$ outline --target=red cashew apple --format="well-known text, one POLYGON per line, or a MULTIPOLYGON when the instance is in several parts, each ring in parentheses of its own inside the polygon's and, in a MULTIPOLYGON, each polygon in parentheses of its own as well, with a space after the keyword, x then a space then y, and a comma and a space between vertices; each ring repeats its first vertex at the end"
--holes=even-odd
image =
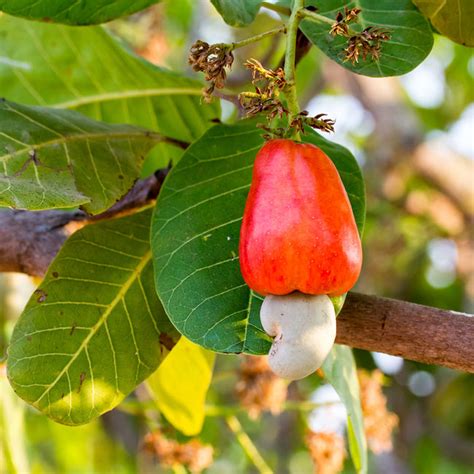
POLYGON ((251 186, 245 209, 240 238, 239 256, 242 275, 248 286, 261 295, 282 295, 297 291, 313 295, 324 294, 335 296, 343 294, 353 287, 359 275, 362 261, 361 243, 348 196, 334 164, 324 152, 314 145, 298 143, 285 139, 276 139, 268 142, 262 147, 256 158, 251 186))
POLYGON ((266 296, 261 309, 260 316, 263 328, 274 339, 269 355, 269 365, 277 375, 292 380, 305 377, 320 367, 334 344, 336 332, 335 311, 329 296, 338 296, 347 292, 355 283, 361 270, 362 254, 360 239, 348 196, 335 166, 328 156, 315 145, 298 143, 285 139, 276 139, 268 142, 262 147, 256 158, 251 186, 245 209, 240 237, 239 255, 242 274, 249 287, 258 293, 266 296))

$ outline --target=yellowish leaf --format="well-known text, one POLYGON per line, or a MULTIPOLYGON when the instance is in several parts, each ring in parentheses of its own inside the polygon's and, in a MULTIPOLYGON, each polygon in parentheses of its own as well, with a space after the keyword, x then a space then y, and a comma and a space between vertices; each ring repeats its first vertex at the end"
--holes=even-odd
POLYGON ((157 370, 147 380, 148 389, 160 411, 172 425, 184 434, 188 436, 196 435, 201 431, 205 416, 205 399, 211 380, 215 357, 215 353, 207 350, 193 343, 184 337, 181 338, 157 370))
POLYGON ((435 28, 441 33, 457 43, 467 46, 474 47, 474 30, 472 27, 472 18, 474 14, 474 2, 471 0, 413 0, 413 2, 425 16, 429 18, 435 28))

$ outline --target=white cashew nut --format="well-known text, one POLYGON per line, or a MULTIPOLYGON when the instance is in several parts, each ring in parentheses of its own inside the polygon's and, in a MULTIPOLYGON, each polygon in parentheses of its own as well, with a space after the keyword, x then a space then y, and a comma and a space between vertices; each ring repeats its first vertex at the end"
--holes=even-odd
POLYGON ((282 296, 270 295, 265 298, 260 311, 261 322, 265 332, 274 338, 269 354, 268 360, 270 367, 275 374, 285 379, 294 380, 304 378, 317 370, 323 363, 330 351, 334 343, 336 334, 336 317, 333 304, 327 295, 310 295, 297 292, 282 296))

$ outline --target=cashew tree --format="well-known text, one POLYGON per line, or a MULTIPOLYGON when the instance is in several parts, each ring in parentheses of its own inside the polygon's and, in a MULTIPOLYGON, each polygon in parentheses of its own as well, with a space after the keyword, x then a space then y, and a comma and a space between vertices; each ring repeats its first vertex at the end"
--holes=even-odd
MULTIPOLYGON (((353 81, 358 77, 383 78, 407 74, 424 62, 433 47, 434 36, 443 36, 466 47, 474 47, 474 34, 469 22, 474 12, 471 1, 280 0, 211 0, 214 9, 201 12, 201 26, 192 28, 188 15, 208 2, 164 2, 158 29, 169 19, 174 28, 164 26, 167 49, 177 36, 176 71, 152 63, 134 50, 128 21, 120 18, 133 14, 132 24, 161 6, 157 0, 125 1, 0 0, 0 256, 0 271, 25 273, 35 277, 36 287, 5 345, 6 376, 16 395, 57 423, 73 426, 85 424, 118 407, 142 413, 161 413, 163 424, 186 436, 199 435, 206 415, 215 416, 205 402, 216 354, 260 356, 269 354, 268 363, 287 389, 290 380, 307 377, 302 383, 332 384, 346 408, 348 446, 356 473, 368 472, 367 442, 356 365, 351 346, 472 372, 474 368, 473 319, 460 313, 350 292, 361 272, 366 210, 366 187, 360 162, 348 148, 331 139, 338 126, 330 110, 309 110, 306 96, 324 67, 353 81), (230 40, 212 39, 214 23, 225 29, 230 40), (315 50, 321 64, 307 60, 315 50), (184 30, 192 41, 184 47, 184 30), (415 339, 413 328, 424 328, 415 339)), ((249 448, 236 416, 222 415, 260 472, 271 472, 276 467, 249 448)))

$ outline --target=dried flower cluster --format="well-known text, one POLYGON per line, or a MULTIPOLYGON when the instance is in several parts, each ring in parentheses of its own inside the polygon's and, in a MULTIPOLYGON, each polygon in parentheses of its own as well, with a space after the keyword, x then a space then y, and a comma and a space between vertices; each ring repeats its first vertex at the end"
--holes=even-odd
MULTIPOLYGON (((258 61, 254 59, 250 59, 244 65, 252 71, 252 75, 255 92, 244 92, 239 95, 241 105, 245 112, 247 117, 253 116, 259 113, 266 113, 267 125, 260 125, 261 128, 269 132, 269 134, 263 137, 267 139, 273 136, 284 136, 287 131, 283 128, 270 127, 270 122, 277 117, 281 118, 285 115, 289 115, 289 112, 280 99, 280 93, 285 91, 288 86, 283 69, 280 68, 275 71, 266 68, 258 61)), ((309 116, 307 111, 303 111, 292 119, 289 125, 292 129, 296 128, 300 132, 304 133, 304 126, 308 125, 313 128, 325 131, 334 131, 334 121, 330 119, 324 119, 325 114, 320 114, 314 117, 309 116)))
POLYGON ((248 411, 250 417, 255 419, 260 415, 262 411, 269 411, 274 414, 280 413, 287 396, 287 385, 285 381, 275 375, 268 366, 267 357, 263 356, 243 356, 239 373, 239 379, 236 385, 236 394, 241 403, 248 411))
POLYGON ((364 419, 365 431, 370 449, 376 454, 392 450, 392 432, 398 425, 399 421, 397 415, 387 410, 387 401, 382 391, 383 373, 377 369, 370 373, 359 369, 358 375, 360 386, 361 402, 364 419))
POLYGON ((256 59, 250 59, 244 63, 244 66, 252 71, 252 82, 256 92, 244 92, 239 95, 239 100, 248 118, 265 111, 268 121, 273 120, 276 116, 281 117, 289 112, 283 105, 279 98, 280 93, 286 86, 286 82, 284 72, 281 68, 275 71, 264 68, 262 64, 256 59))
POLYGON ((390 39, 389 33, 379 28, 372 27, 368 27, 359 34, 352 36, 349 40, 347 48, 345 50, 345 60, 351 61, 354 64, 358 62, 360 55, 365 60, 370 55, 374 61, 378 61, 380 57, 381 53, 382 42, 390 39))
POLYGON ((191 64, 194 71, 205 73, 205 80, 210 83, 208 87, 203 90, 205 100, 210 103, 212 94, 215 88, 221 89, 224 87, 227 74, 226 68, 230 69, 234 61, 234 57, 228 45, 220 44, 216 44, 210 45, 206 42, 199 40, 192 45, 188 59, 189 64, 191 64))
POLYGON ((335 474, 342 471, 346 454, 345 445, 343 437, 335 433, 331 433, 315 432, 309 431, 305 437, 305 443, 308 449, 315 468, 315 473, 320 474, 335 474))
POLYGON ((322 131, 329 132, 334 132, 334 128, 335 120, 328 118, 322 118, 328 115, 326 114, 319 114, 313 117, 308 116, 308 111, 303 111, 298 114, 292 121, 289 127, 296 128, 299 132, 304 133, 304 125, 308 125, 313 128, 318 129, 322 131))
POLYGON ((358 16, 362 10, 360 8, 356 8, 348 9, 346 6, 344 13, 339 11, 336 16, 336 22, 332 26, 329 33, 333 36, 339 35, 348 37, 350 34, 348 25, 353 22, 358 21, 358 16))
POLYGON ((282 91, 287 85, 283 68, 279 68, 275 71, 265 68, 257 59, 249 59, 244 64, 244 66, 252 71, 252 82, 259 92, 259 82, 263 82, 264 90, 270 95, 274 95, 276 91, 282 91))
POLYGON ((213 462, 213 448, 209 445, 203 445, 197 440, 192 440, 186 443, 181 444, 174 440, 168 439, 159 431, 155 431, 147 434, 144 440, 144 446, 146 450, 154 454, 157 458, 160 464, 171 469, 173 466, 180 465, 186 467, 192 473, 199 473, 210 466, 213 462))
POLYGON ((336 19, 330 30, 330 34, 334 36, 343 36, 349 39, 347 45, 344 51, 345 55, 345 61, 349 61, 353 64, 358 63, 360 56, 364 61, 369 56, 375 61, 379 60, 381 54, 382 42, 390 39, 390 32, 371 26, 367 27, 361 33, 355 33, 350 29, 348 25, 353 22, 357 22, 362 9, 356 8, 348 9, 346 7, 344 13, 338 12, 336 19))

